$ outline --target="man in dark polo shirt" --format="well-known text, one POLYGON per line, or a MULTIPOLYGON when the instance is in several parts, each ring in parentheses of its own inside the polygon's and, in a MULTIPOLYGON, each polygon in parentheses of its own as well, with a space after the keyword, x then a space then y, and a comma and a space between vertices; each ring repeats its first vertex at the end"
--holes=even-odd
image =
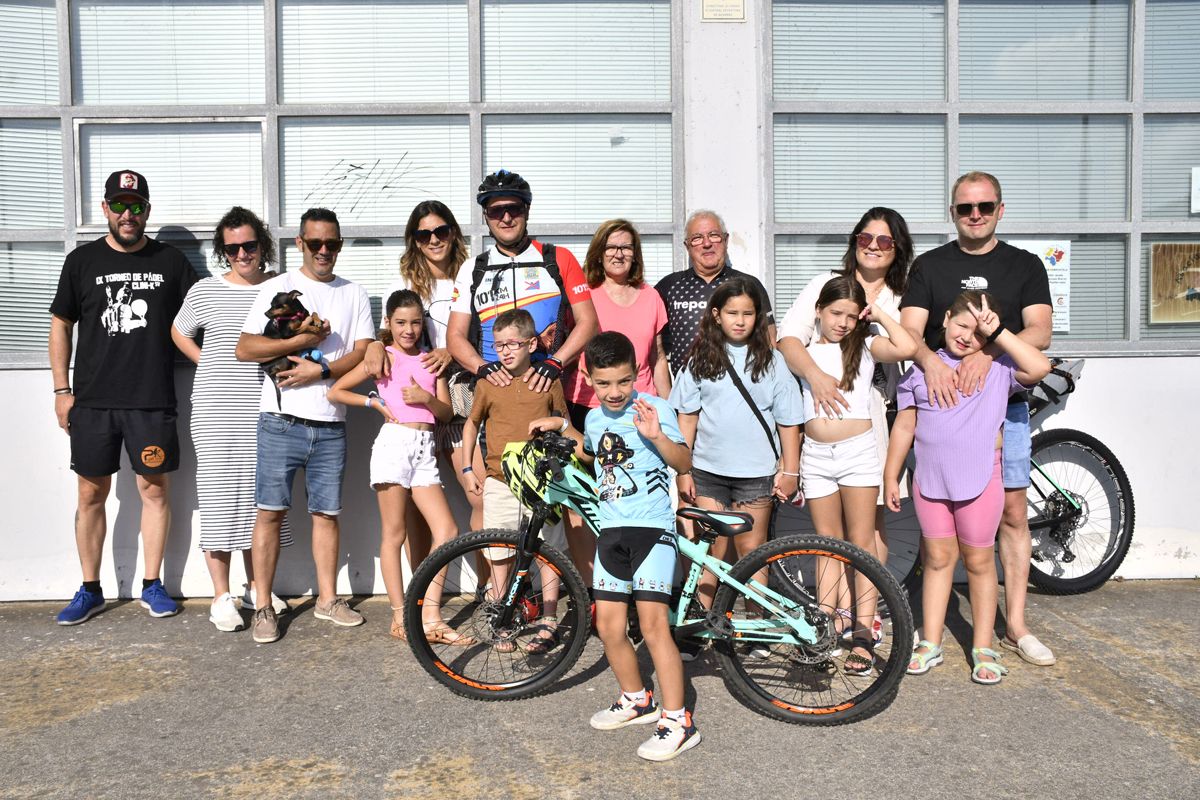
MULTIPOLYGON (((980 388, 996 354, 991 346, 962 360, 954 370, 937 357, 945 311, 961 292, 968 289, 987 291, 996 297, 1000 305, 1002 325, 1042 351, 1050 346, 1052 326, 1052 303, 1046 270, 1037 256, 996 239, 995 230, 1005 211, 998 179, 985 172, 968 172, 957 180, 952 190, 950 211, 958 233, 957 239, 922 255, 914 262, 901 306, 901 323, 919 340, 916 360, 924 370, 931 400, 942 408, 957 405, 959 394, 970 395, 980 388)), ((1005 505, 998 536, 1005 579, 1006 635, 1000 643, 1032 664, 1047 666, 1055 663, 1055 655, 1027 629, 1025 611, 1031 552, 1026 495, 1030 480, 1030 431, 1028 402, 1023 392, 1010 397, 1003 434, 1002 475, 1005 488, 1005 505)))
POLYGON ((70 604, 55 618, 59 625, 75 625, 87 620, 106 606, 99 575, 107 529, 105 506, 113 474, 119 470, 122 445, 128 455, 142 503, 141 524, 145 573, 139 602, 156 618, 178 614, 179 607, 164 589, 159 576, 170 520, 168 477, 179 465, 173 366, 176 351, 170 336, 171 324, 196 276, 182 252, 144 236, 150 208, 146 178, 130 169, 110 174, 101 206, 109 228, 108 235, 75 249, 66 257, 50 313, 49 356, 58 424, 70 436, 71 468, 77 473, 78 491, 75 536, 84 582, 70 604), (69 373, 73 331, 79 326, 73 384, 69 373))
POLYGON ((760 292, 763 307, 769 323, 768 334, 771 342, 775 342, 775 328, 768 294, 759 279, 730 267, 727 254, 728 232, 721 217, 712 210, 697 210, 688 217, 685 227, 684 242, 689 258, 689 268, 665 276, 655 287, 666 305, 668 321, 663 331, 663 340, 672 378, 683 368, 688 351, 698 334, 699 325, 711 296, 721 284, 735 277, 742 277, 760 292))

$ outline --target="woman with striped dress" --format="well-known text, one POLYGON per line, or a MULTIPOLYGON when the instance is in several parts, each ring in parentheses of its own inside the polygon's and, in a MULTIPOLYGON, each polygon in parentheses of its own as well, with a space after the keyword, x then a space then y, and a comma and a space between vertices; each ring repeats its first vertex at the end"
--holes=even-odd
MULTIPOLYGON (((198 281, 189 291, 172 327, 172 338, 182 353, 198 365, 193 386, 190 431, 197 455, 197 490, 201 519, 200 545, 214 586, 210 620, 220 631, 237 631, 245 625, 229 585, 231 551, 242 551, 247 586, 243 604, 255 608, 251 546, 255 517, 256 434, 263 372, 259 364, 236 360, 234 350, 259 284, 275 274, 265 269, 275 261, 275 244, 264 223, 251 211, 235 206, 221 218, 213 238, 215 260, 228 267, 227 273, 198 281), (202 333, 202 345, 196 340, 202 333)), ((285 517, 280 539, 283 545, 291 545, 291 532, 285 517)), ((272 602, 277 614, 287 609, 287 604, 272 593, 272 602)))

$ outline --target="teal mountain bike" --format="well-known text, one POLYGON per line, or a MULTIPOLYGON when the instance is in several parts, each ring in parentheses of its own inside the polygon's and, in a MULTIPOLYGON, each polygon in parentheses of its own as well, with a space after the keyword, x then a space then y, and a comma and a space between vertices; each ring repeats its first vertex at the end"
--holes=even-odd
MULTIPOLYGON (((695 522, 697 540, 676 539, 686 570, 668 611, 676 638, 697 637, 710 640, 729 689, 753 710, 785 722, 833 726, 866 718, 884 710, 896 696, 911 653, 914 627, 911 611, 898 580, 873 557, 846 542, 814 536, 787 537, 770 541, 731 566, 708 553, 716 538, 750 530, 749 514, 682 508, 677 514, 695 522), (875 608, 883 619, 883 638, 875 645, 873 664, 863 674, 846 666, 853 630, 870 631, 873 618, 838 611, 833 597, 822 596, 819 586, 834 586, 845 576, 855 576, 850 608, 875 608), (720 581, 711 609, 704 609, 695 598, 700 577, 707 569, 720 581), (766 578, 780 564, 789 578, 786 582, 766 578)), ((548 692, 582 655, 590 629, 590 596, 570 558, 541 539, 542 529, 560 520, 563 507, 574 509, 594 533, 599 530, 594 478, 573 458, 573 440, 545 432, 526 444, 510 444, 502 459, 509 484, 530 513, 518 530, 485 530, 461 536, 437 549, 416 571, 406 593, 405 619, 413 655, 431 676, 457 694, 484 700, 512 700, 548 692), (457 644, 431 642, 420 636, 422 604, 430 587, 441 588, 443 618, 464 637, 457 644), (492 577, 480 579, 484 564, 492 577)))

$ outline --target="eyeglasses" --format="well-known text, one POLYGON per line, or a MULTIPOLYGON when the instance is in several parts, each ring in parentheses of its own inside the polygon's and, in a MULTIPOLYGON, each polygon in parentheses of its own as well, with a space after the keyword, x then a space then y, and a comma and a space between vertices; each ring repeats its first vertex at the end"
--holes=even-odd
POLYGON ((699 246, 705 242, 716 244, 726 240, 727 234, 720 231, 711 231, 707 233, 697 233, 685 240, 687 245, 691 247, 695 247, 699 246))
POLYGON ((634 252, 634 246, 630 244, 624 244, 620 245, 606 245, 604 248, 604 253, 610 256, 614 256, 620 253, 627 256, 632 256, 634 252))
POLYGON ((258 251, 260 243, 256 240, 252 240, 244 242, 224 244, 222 248, 226 256, 231 259, 236 258, 238 254, 239 250, 244 250, 248 256, 254 256, 258 251))
POLYGON ((302 241, 311 254, 318 254, 323 248, 327 248, 331 253, 337 253, 342 249, 344 242, 342 239, 306 239, 302 241))
POLYGON ((519 203, 508 203, 506 204, 499 204, 490 206, 484 209, 484 213, 487 218, 496 221, 500 221, 507 215, 514 219, 523 216, 527 213, 527 208, 525 204, 519 203))
POLYGON ((981 216, 990 216, 997 210, 998 203, 994 201, 987 201, 978 203, 960 203, 953 206, 953 210, 957 216, 963 217, 971 215, 972 209, 977 208, 981 216))
POLYGON ((494 348, 497 352, 506 351, 516 351, 526 346, 533 339, 524 339, 520 340, 512 340, 501 342, 495 342, 494 348))
POLYGON ((108 202, 108 209, 118 216, 124 213, 127 209, 135 216, 141 216, 148 208, 148 204, 140 202, 135 202, 129 203, 114 200, 108 202))
POLYGON ((450 237, 452 229, 448 224, 444 224, 431 229, 416 229, 414 232, 414 238, 418 243, 425 244, 429 243, 432 237, 436 236, 439 241, 447 241, 450 237))
POLYGON ((860 233, 855 237, 858 248, 867 249, 873 240, 880 251, 889 251, 893 249, 895 241, 892 237, 885 235, 874 235, 865 231, 860 233))

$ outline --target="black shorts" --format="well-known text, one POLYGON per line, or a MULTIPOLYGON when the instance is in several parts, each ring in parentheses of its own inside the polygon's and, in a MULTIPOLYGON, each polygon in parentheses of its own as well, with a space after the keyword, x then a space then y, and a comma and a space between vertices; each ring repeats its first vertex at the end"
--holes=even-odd
POLYGON ((593 589, 595 599, 628 603, 630 596, 639 601, 670 602, 677 559, 677 546, 674 532, 648 527, 622 527, 603 529, 599 534, 594 565, 593 589))
POLYGON ((173 409, 148 410, 140 409, 99 409, 73 406, 68 416, 71 451, 71 469, 81 476, 94 477, 113 475, 120 469, 120 452, 123 443, 134 472, 141 475, 165 474, 179 469, 180 449, 176 425, 177 415, 173 409))

